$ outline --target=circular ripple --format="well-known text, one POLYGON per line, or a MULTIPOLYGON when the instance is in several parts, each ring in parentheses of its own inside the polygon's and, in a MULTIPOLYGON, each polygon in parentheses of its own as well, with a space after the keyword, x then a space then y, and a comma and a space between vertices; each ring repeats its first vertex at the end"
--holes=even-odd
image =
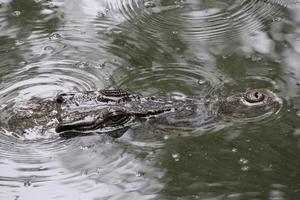
POLYGON ((44 61, 39 63, 35 63, 29 64, 20 69, 20 70, 3 77, 6 80, 10 81, 1 85, 1 89, 0 96, 1 102, 6 102, 10 100, 17 101, 17 100, 24 101, 29 99, 33 97, 37 97, 48 98, 53 97, 58 92, 77 91, 90 90, 98 88, 103 86, 106 81, 106 77, 101 73, 101 70, 95 69, 90 69, 90 73, 88 70, 84 69, 77 68, 77 62, 73 61, 64 61, 44 61))
POLYGON ((25 199, 31 199, 33 190, 37 196, 43 195, 53 199, 69 199, 70 194, 81 196, 94 198, 129 195, 127 191, 131 191, 130 195, 141 197, 151 191, 151 196, 160 191, 163 186, 155 177, 151 177, 151 173, 157 176, 162 176, 163 172, 145 161, 145 159, 141 160, 133 153, 129 153, 125 152, 126 146, 101 139, 101 137, 88 137, 70 140, 51 139, 46 141, 26 142, 2 135, 0 135, 1 181, 2 189, 0 192, 1 199, 6 199, 11 197, 16 194, 25 199), (143 178, 145 172, 150 174, 143 178))
MULTIPOLYGON (((129 61, 146 48, 142 43, 146 41, 149 46, 142 64, 149 64, 149 68, 139 68, 140 63, 135 63, 134 67, 127 70, 125 75, 117 72, 115 76, 120 76, 119 85, 126 85, 131 88, 156 88, 148 93, 156 94, 160 91, 176 91, 175 94, 182 96, 193 94, 197 87, 202 89, 196 94, 206 94, 211 88, 222 84, 222 77, 216 69, 195 65, 179 64, 167 64, 163 67, 153 61, 148 53, 159 55, 163 62, 165 57, 172 58, 160 44, 153 44, 152 38, 174 44, 170 34, 189 40, 223 39, 229 37, 239 37, 241 32, 259 29, 264 26, 264 22, 277 15, 282 7, 278 1, 236 1, 228 3, 218 2, 209 7, 203 3, 198 5, 195 1, 159 4, 160 1, 122 0, 92 1, 94 0, 61 3, 46 1, 30 1, 29 5, 24 1, 8 1, 0 7, 1 39, 8 44, 3 45, 1 68, 0 110, 13 111, 16 105, 25 104, 33 98, 50 99, 59 92, 90 90, 104 87, 107 77, 104 71, 92 67, 110 60, 114 57, 107 52, 119 56, 121 51, 118 46, 127 45, 129 52, 134 50, 138 54, 125 55, 129 61), (143 32, 147 34, 134 38, 130 35, 122 41, 109 37, 115 34, 117 38, 130 32, 135 36, 143 32), (31 14, 25 13, 30 7, 31 14), (160 85, 166 85, 166 90, 160 85), (135 43, 130 47, 130 42, 135 43)), ((15 137, 1 129, 0 140, 1 191, 0 199, 32 199, 32 194, 39 196, 46 196, 51 199, 71 199, 75 196, 84 199, 111 198, 118 199, 154 199, 164 186, 159 180, 164 174, 164 170, 152 165, 156 157, 149 154, 162 147, 162 143, 148 139, 152 144, 131 140, 125 144, 112 142, 104 137, 94 136, 69 140, 64 140, 52 135, 45 139, 37 136, 20 138, 15 137), (128 148, 128 143, 136 148, 128 148)))
POLYGON ((168 94, 168 91, 173 91, 172 94, 193 95, 201 95, 205 96, 208 91, 212 88, 222 83, 222 75, 218 73, 217 69, 213 69, 209 67, 192 64, 180 63, 171 63, 163 65, 163 66, 153 63, 152 66, 139 68, 128 68, 125 73, 122 71, 116 71, 114 76, 118 81, 119 86, 125 85, 131 90, 138 92, 142 89, 144 94, 164 95, 168 94), (153 90, 147 92, 144 90, 153 90))
POLYGON ((165 39, 169 38, 171 34, 178 34, 187 40, 206 40, 223 41, 227 38, 234 38, 241 37, 241 33, 257 31, 265 26, 265 22, 274 20, 286 6, 283 2, 274 0, 266 1, 258 1, 254 0, 248 1, 231 1, 226 3, 222 1, 218 1, 211 3, 192 1, 176 1, 168 4, 168 3, 157 1, 122 0, 124 1, 111 1, 107 2, 111 16, 117 16, 125 21, 129 21, 130 24, 126 23, 125 26, 132 26, 131 32, 142 30, 150 36, 159 40, 165 39))

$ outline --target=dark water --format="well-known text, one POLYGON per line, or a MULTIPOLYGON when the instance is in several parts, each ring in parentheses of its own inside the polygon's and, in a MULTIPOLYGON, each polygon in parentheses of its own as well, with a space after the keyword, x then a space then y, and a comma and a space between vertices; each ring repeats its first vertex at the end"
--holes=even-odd
POLYGON ((296 0, 177 0, 56 0, 2 0, 0 4, 0 105, 2 112, 1 121, 5 122, 17 106, 22 105, 34 98, 52 98, 60 92, 92 90, 97 88, 118 87, 146 95, 177 96, 181 97, 212 94, 225 95, 252 88, 266 88, 273 91, 285 101, 279 113, 247 122, 220 123, 208 130, 198 129, 191 131, 180 130, 164 131, 142 125, 127 131, 124 136, 116 140, 102 135, 64 140, 51 133, 39 137, 34 131, 23 137, 15 137, 14 133, 2 128, 0 136, 0 199, 179 199, 231 200, 246 199, 295 200, 300 198, 300 8, 300 2, 296 0))

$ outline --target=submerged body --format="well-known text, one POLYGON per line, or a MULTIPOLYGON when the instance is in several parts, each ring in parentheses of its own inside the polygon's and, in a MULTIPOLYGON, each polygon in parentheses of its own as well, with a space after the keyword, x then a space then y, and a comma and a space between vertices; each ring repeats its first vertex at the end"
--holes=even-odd
POLYGON ((268 90, 252 90, 227 97, 221 97, 213 99, 201 98, 186 98, 182 99, 170 98, 144 97, 140 95, 121 90, 100 90, 96 91, 59 94, 54 100, 36 101, 32 102, 26 106, 18 109, 13 113, 3 113, 9 116, 6 120, 1 120, 3 127, 7 130, 18 134, 36 132, 43 134, 51 129, 57 134, 63 137, 73 137, 79 135, 86 135, 92 133, 111 133, 120 130, 125 130, 128 128, 150 119, 163 117, 166 121, 165 123, 177 125, 181 123, 194 121, 198 127, 215 120, 221 115, 239 117, 253 117, 257 114, 280 109, 281 101, 275 94, 268 90))

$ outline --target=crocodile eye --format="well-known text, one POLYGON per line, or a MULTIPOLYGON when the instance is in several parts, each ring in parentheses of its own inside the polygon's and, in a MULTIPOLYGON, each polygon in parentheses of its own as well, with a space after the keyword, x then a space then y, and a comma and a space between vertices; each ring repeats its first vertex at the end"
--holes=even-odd
POLYGON ((257 103, 261 102, 265 99, 265 95, 262 93, 258 91, 250 91, 252 92, 248 92, 245 97, 245 100, 249 103, 257 103))

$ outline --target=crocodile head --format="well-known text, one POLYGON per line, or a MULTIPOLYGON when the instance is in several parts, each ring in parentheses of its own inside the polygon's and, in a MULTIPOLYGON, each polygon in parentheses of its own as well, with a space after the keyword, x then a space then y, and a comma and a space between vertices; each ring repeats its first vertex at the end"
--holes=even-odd
MULTIPOLYGON (((107 99, 107 95, 94 94, 96 98, 84 97, 79 93, 74 102, 73 101, 74 94, 70 100, 65 94, 59 102, 60 122, 56 128, 56 132, 65 137, 73 137, 79 135, 85 135, 91 133, 113 133, 117 138, 128 128, 137 124, 141 121, 167 113, 175 112, 176 113, 184 113, 186 107, 193 108, 191 112, 201 115, 201 119, 209 118, 209 111, 210 107, 205 105, 205 101, 196 99, 177 100, 164 100, 151 97, 144 97, 137 95, 126 95, 127 98, 117 99, 107 99), (115 134, 116 131, 120 133, 115 134)), ((220 114, 227 116, 247 119, 263 115, 280 109, 282 102, 274 93, 268 90, 256 89, 240 93, 214 101, 213 105, 217 105, 220 114)), ((183 118, 187 116, 178 115, 183 118)))
POLYGON ((265 89, 252 89, 254 90, 249 90, 245 92, 239 93, 235 95, 224 98, 220 100, 221 104, 220 105, 220 113, 234 117, 241 117, 250 118, 259 116, 266 113, 273 112, 278 112, 282 104, 282 100, 275 94, 269 90, 265 89))

